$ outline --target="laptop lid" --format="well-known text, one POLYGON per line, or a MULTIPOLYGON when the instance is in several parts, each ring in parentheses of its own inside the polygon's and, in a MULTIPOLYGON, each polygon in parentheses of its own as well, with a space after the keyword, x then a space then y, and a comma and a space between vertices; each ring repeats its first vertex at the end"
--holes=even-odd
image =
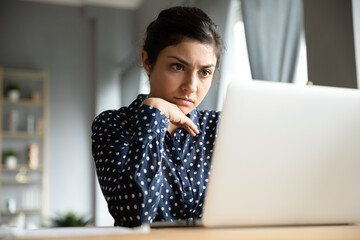
POLYGON ((310 224, 336 224, 360 222, 360 91, 353 89, 345 89, 315 86, 298 86, 291 84, 254 81, 250 83, 242 84, 235 82, 230 83, 225 101, 212 160, 212 168, 205 200, 202 221, 205 226, 244 226, 310 224))

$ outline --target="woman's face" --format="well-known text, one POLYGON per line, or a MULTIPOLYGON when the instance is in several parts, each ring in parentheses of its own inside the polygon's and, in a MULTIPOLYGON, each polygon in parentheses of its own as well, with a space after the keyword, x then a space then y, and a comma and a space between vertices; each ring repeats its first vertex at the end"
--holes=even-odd
POLYGON ((158 97, 177 105, 181 109, 184 114, 187 114, 200 104, 210 88, 217 61, 215 50, 213 46, 189 39, 186 39, 178 44, 173 46, 169 46, 163 49, 159 54, 155 64, 151 67, 147 64, 147 54, 144 50, 142 53, 143 65, 150 77, 150 92, 149 97, 158 97))

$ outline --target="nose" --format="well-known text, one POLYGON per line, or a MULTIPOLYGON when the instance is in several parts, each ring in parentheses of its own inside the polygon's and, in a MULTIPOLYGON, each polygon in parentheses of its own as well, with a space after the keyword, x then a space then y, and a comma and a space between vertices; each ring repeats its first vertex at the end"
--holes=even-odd
POLYGON ((190 72, 189 72, 185 78, 182 85, 182 89, 183 91, 188 93, 192 93, 197 91, 197 81, 198 81, 196 73, 190 72))

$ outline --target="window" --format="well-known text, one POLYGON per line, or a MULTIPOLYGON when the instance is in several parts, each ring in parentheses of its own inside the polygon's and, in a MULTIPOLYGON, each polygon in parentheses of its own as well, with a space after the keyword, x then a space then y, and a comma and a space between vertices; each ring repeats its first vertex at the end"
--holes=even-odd
MULTIPOLYGON (((233 27, 233 36, 231 46, 231 69, 230 80, 243 81, 248 81, 252 78, 251 74, 251 70, 249 61, 245 35, 244 23, 242 19, 240 1, 237 1, 236 20, 233 27)), ((304 31, 302 31, 299 47, 299 53, 294 78, 294 83, 300 85, 304 85, 308 82, 307 65, 306 44, 304 31)))

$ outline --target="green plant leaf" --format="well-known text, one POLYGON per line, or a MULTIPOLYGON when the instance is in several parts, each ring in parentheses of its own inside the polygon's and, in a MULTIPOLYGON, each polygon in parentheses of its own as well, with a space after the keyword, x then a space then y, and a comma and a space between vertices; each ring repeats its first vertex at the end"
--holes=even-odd
POLYGON ((85 220, 84 217, 80 217, 75 214, 74 212, 70 211, 62 214, 58 213, 56 217, 52 219, 52 225, 55 227, 71 227, 86 226, 88 223, 89 225, 90 220, 85 220))
POLYGON ((7 149, 9 150, 5 150, 3 154, 4 158, 12 156, 18 157, 18 152, 12 149, 7 149))
POLYGON ((6 90, 7 92, 12 90, 16 90, 20 91, 20 85, 18 83, 12 82, 14 83, 9 83, 6 88, 6 90))

